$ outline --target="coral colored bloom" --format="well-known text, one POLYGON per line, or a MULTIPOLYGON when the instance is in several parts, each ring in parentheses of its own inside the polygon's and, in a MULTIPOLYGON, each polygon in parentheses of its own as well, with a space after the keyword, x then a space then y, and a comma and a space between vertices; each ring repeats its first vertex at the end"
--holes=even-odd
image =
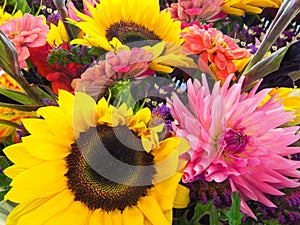
POLYGON ((211 63, 210 67, 214 72, 217 79, 222 80, 226 79, 228 75, 237 71, 237 69, 233 61, 234 60, 245 59, 251 57, 251 54, 245 49, 238 46, 233 39, 219 31, 215 29, 210 26, 198 26, 194 25, 189 27, 187 32, 182 32, 182 36, 185 40, 184 47, 192 53, 199 55, 198 64, 199 68, 204 72, 208 71, 207 70, 207 66, 211 63))
POLYGON ((15 19, 10 20, 0 26, 0 28, 8 37, 15 47, 18 54, 19 63, 22 68, 26 68, 26 63, 25 61, 30 55, 28 48, 33 47, 39 47, 45 45, 46 41, 46 37, 48 33, 49 29, 45 22, 43 17, 39 16, 35 17, 30 14, 24 14, 23 17, 15 19))
POLYGON ((151 60, 152 62, 153 55, 152 53, 140 48, 134 48, 130 50, 128 49, 121 49, 116 53, 113 51, 106 53, 106 60, 101 60, 95 65, 88 69, 82 74, 80 79, 75 79, 72 84, 76 92, 77 91, 84 91, 90 95, 96 97, 102 95, 106 92, 107 88, 114 84, 116 81, 128 78, 134 78, 144 76, 146 71, 147 75, 153 75, 153 71, 149 71, 151 60))
POLYGON ((242 16, 246 13, 260 14, 261 13, 263 8, 269 8, 267 7, 274 8, 279 8, 282 3, 282 0, 265 0, 261 1, 257 0, 224 0, 224 5, 223 3, 222 11, 228 14, 236 15, 238 16, 242 16))
POLYGON ((260 202, 269 207, 277 207, 263 194, 278 195, 284 194, 277 189, 299 187, 299 182, 293 178, 300 178, 300 162, 288 159, 288 155, 300 152, 300 147, 289 147, 300 138, 296 133, 299 127, 287 127, 281 128, 280 126, 291 120, 291 112, 286 112, 281 102, 272 98, 264 104, 260 105, 262 100, 268 95, 271 89, 266 89, 256 93, 257 85, 249 94, 241 93, 244 77, 238 82, 229 87, 232 76, 229 76, 221 88, 220 81, 216 83, 211 94, 205 77, 202 78, 202 86, 197 79, 193 83, 189 80, 187 85, 188 95, 188 104, 183 104, 176 95, 171 104, 171 114, 178 122, 177 135, 189 140, 191 147, 187 156, 189 161, 184 171, 183 182, 192 182, 200 176, 204 176, 206 181, 210 182, 215 181, 220 183, 228 179, 232 190, 241 193, 241 210, 254 218, 256 217, 246 203, 246 199, 260 202))
POLYGON ((166 9, 171 13, 171 16, 176 20, 184 21, 186 22, 197 21, 201 19, 203 20, 212 22, 222 18, 227 15, 225 13, 219 14, 221 12, 222 8, 223 0, 179 0, 178 3, 172 3, 170 8, 166 9))

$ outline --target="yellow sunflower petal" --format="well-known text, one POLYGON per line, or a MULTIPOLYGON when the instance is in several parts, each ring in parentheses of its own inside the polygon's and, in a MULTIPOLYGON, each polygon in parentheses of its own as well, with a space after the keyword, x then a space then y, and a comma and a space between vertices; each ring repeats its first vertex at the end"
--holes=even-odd
POLYGON ((59 107, 54 106, 50 106, 46 107, 38 108, 37 113, 42 116, 47 124, 48 129, 55 131, 55 134, 68 140, 69 141, 74 139, 72 132, 72 128, 71 125, 66 117, 65 113, 59 107))
POLYGON ((78 201, 75 201, 66 209, 62 212, 50 218, 43 224, 46 225, 57 225, 61 224, 66 225, 87 225, 88 223, 89 217, 91 212, 90 211, 85 205, 78 201))
POLYGON ((20 167, 27 168, 29 168, 38 164, 42 162, 43 161, 31 155, 26 149, 22 143, 18 143, 18 144, 11 145, 4 149, 4 152, 5 154, 9 159, 20 167))
POLYGON ((4 170, 4 174, 8 177, 12 179, 13 179, 19 174, 25 171, 28 168, 21 167, 14 165, 13 165, 9 167, 4 170))
POLYGON ((90 127, 95 127, 96 125, 96 115, 95 111, 96 107, 96 103, 94 99, 91 97, 83 93, 79 92, 77 92, 76 94, 75 92, 75 97, 73 113, 73 128, 75 133, 75 137, 78 137, 79 134, 76 132, 81 132, 85 131, 90 127))
POLYGON ((101 209, 97 209, 93 211, 90 217, 88 225, 98 225, 102 218, 101 219, 102 215, 101 209))
POLYGON ((144 217, 141 211, 135 206, 130 206, 132 207, 127 207, 125 208, 123 213, 122 214, 122 221, 124 225, 133 225, 137 224, 138 225, 143 224, 144 218, 144 217))
POLYGON ((18 205, 12 210, 8 216, 6 221, 6 225, 16 225, 21 217, 29 212, 38 208, 47 201, 50 197, 49 198, 34 200, 24 203, 18 205))
POLYGON ((21 217, 18 223, 18 225, 38 225, 43 224, 50 218, 63 211, 74 201, 74 197, 72 193, 68 190, 66 190, 54 196, 37 208, 32 210, 21 217))
POLYGON ((29 153, 36 157, 40 159, 47 160, 54 160, 61 159, 67 156, 70 152, 71 148, 70 143, 73 143, 71 142, 67 142, 64 140, 60 138, 58 138, 54 136, 42 137, 40 138, 32 136, 28 136, 21 139, 23 140, 23 144, 26 148, 29 153))
POLYGON ((103 210, 102 211, 102 215, 101 222, 102 220, 104 224, 102 225, 115 225, 112 223, 111 212, 107 212, 103 210))
POLYGON ((47 186, 47 185, 57 181, 62 178, 67 171, 64 160, 60 160, 58 161, 44 162, 33 167, 18 175, 17 179, 15 179, 11 182, 11 186, 16 186, 25 188, 33 186, 36 186, 36 188, 41 187, 47 186), (47 174, 47 176, 44 175, 47 174))
POLYGON ((153 225, 170 225, 169 221, 168 220, 163 213, 157 201, 152 196, 148 196, 143 198, 142 198, 138 201, 138 205, 137 206, 147 218, 153 225))
POLYGON ((190 189, 182 185, 178 185, 177 189, 177 193, 174 202, 174 208, 186 208, 190 202, 190 197, 189 192, 190 194, 190 189))
MULTIPOLYGON (((184 41, 179 37, 180 30, 180 21, 174 22, 169 12, 160 12, 159 3, 155 0, 147 0, 142 2, 138 0, 122 1, 124 0, 113 0, 109 1, 102 1, 93 7, 88 3, 86 3, 90 12, 91 16, 86 15, 75 10, 77 16, 83 20, 79 22, 70 19, 69 21, 81 29, 86 35, 83 37, 88 41, 79 41, 83 44, 88 43, 98 47, 101 47, 107 50, 111 50, 113 47, 109 42, 115 37, 119 39, 122 43, 128 38, 129 33, 135 32, 147 38, 145 39, 158 40, 162 40, 180 45, 184 41), (110 9, 114 7, 114 11, 110 9), (124 29, 125 33, 121 33, 124 29)), ((70 43, 78 43, 78 38, 70 43)))
POLYGON ((48 128, 46 123, 45 120, 36 118, 25 118, 27 119, 23 119, 22 122, 27 131, 31 134, 42 134, 46 136, 50 135, 52 136, 54 135, 53 131, 52 131, 48 128))

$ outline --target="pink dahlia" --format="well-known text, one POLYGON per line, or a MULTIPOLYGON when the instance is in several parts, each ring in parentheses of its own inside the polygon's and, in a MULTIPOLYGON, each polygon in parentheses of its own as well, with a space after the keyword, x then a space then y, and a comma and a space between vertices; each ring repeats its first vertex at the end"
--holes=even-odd
POLYGON ((207 72, 207 66, 210 65, 210 67, 215 74, 217 79, 224 81, 229 74, 236 72, 238 68, 235 65, 233 60, 238 60, 245 59, 251 57, 251 54, 244 48, 240 48, 235 42, 232 38, 215 29, 210 26, 202 26, 192 25, 194 26, 188 27, 188 31, 181 34, 185 41, 183 46, 189 51, 194 54, 199 55, 198 64, 199 68, 204 72, 207 72))
POLYGON ((111 51, 106 54, 106 60, 101 60, 96 64, 85 71, 81 76, 81 78, 73 80, 72 85, 75 91, 84 91, 91 96, 96 97, 102 96, 106 92, 107 88, 114 84, 117 81, 132 78, 142 78, 145 74, 150 75, 154 74, 149 68, 151 61, 152 63, 153 55, 152 53, 140 48, 134 48, 130 50, 128 49, 122 49, 117 52, 111 51))
POLYGON ((197 79, 193 83, 189 80, 187 85, 188 95, 188 104, 183 104, 176 95, 171 103, 171 114, 178 122, 177 135, 185 138, 190 142, 191 148, 186 155, 189 161, 184 171, 183 182, 192 182, 200 175, 205 177, 206 181, 224 182, 222 181, 229 180, 232 191, 238 191, 241 195, 241 211, 255 218, 253 213, 246 203, 247 200, 259 201, 269 207, 277 207, 263 194, 278 195, 284 195, 277 189, 299 187, 298 177, 300 179, 300 162, 291 160, 286 156, 300 152, 300 147, 293 147, 289 146, 300 138, 296 133, 299 127, 279 127, 292 119, 291 112, 286 112, 280 101, 276 101, 275 96, 262 105, 262 101, 271 90, 266 89, 256 93, 257 85, 249 94, 241 93, 243 77, 229 88, 229 84, 232 78, 232 74, 225 81, 224 85, 220 88, 220 82, 216 83, 211 93, 205 77, 202 78, 202 86, 197 79))
POLYGON ((179 0, 178 3, 172 3, 170 8, 166 9, 171 13, 172 19, 173 17, 176 21, 177 20, 188 22, 202 20, 208 21, 212 22, 222 18, 227 14, 221 12, 223 4, 223 0, 179 0))
POLYGON ((36 17, 30 14, 24 14, 23 17, 10 20, 0 26, 0 28, 8 37, 15 47, 18 54, 19 65, 23 68, 27 66, 25 61, 30 55, 28 48, 33 47, 38 47, 42 46, 46 44, 46 37, 49 31, 49 27, 45 23, 43 17, 39 16, 36 17))

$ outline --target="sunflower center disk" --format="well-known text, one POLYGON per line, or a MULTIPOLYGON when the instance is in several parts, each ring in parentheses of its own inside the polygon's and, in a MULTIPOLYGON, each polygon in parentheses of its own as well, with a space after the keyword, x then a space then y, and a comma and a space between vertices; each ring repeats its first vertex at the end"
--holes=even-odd
POLYGON ((121 21, 119 22, 114 24, 110 26, 110 27, 106 32, 106 36, 108 40, 112 40, 114 38, 112 37, 116 37, 123 43, 127 43, 146 40, 160 40, 160 39, 154 32, 149 30, 145 27, 136 23, 128 21, 129 22, 121 21))
POLYGON ((136 205, 140 197, 147 195, 147 190, 152 187, 152 178, 156 172, 153 163, 153 155, 144 151, 140 138, 136 135, 126 126, 110 127, 106 125, 89 128, 86 132, 81 133, 76 143, 72 144, 72 152, 67 156, 66 160, 68 168, 66 175, 68 179, 68 186, 75 196, 75 200, 80 201, 89 207, 91 210, 100 208, 107 211, 111 211, 116 209, 123 210, 128 206, 136 205))

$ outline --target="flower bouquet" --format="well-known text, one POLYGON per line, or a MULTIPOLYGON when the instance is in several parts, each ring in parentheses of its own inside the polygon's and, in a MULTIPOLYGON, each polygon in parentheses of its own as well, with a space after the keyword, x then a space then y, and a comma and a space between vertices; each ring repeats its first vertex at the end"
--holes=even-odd
POLYGON ((300 220, 300 150, 299 135, 300 113, 300 83, 299 0, 182 0, 174 1, 143 0, 75 0, 71 1, 53 0, 16 0, 0 2, 0 128, 0 224, 9 225, 179 225, 298 224, 300 220))

